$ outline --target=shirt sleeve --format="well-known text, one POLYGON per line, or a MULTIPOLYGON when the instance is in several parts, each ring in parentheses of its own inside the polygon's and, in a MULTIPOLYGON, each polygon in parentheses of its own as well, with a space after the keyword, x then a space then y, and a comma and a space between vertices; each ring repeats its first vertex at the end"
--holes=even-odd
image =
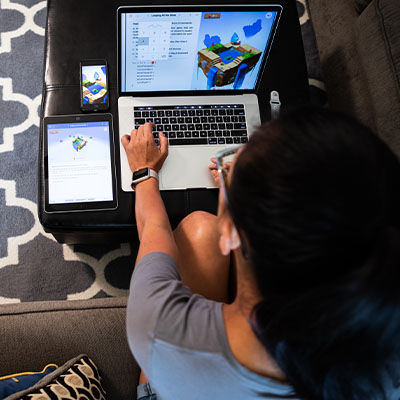
POLYGON ((151 352, 151 348, 158 322, 162 313, 165 313, 167 305, 179 308, 179 304, 186 303, 192 294, 189 288, 183 285, 180 279, 177 266, 173 258, 166 254, 157 252, 158 253, 151 253, 143 257, 135 267, 131 281, 127 309, 127 335, 130 348, 136 360, 148 378, 151 379, 150 362, 151 352))

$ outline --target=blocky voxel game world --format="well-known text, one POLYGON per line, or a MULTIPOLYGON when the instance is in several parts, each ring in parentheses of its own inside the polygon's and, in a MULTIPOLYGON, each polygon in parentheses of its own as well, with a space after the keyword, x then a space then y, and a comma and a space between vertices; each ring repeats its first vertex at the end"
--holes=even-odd
POLYGON ((106 72, 104 66, 82 66, 82 92, 83 104, 101 104, 105 103, 108 95, 107 91, 106 72))
POLYGON ((203 30, 202 43, 204 47, 198 50, 197 61, 197 80, 200 80, 199 73, 206 77, 206 86, 207 90, 230 88, 235 89, 241 89, 246 78, 255 68, 262 58, 263 52, 268 36, 264 36, 266 31, 270 31, 273 20, 272 13, 266 17, 266 21, 259 18, 254 20, 250 24, 238 26, 237 19, 235 23, 225 24, 221 24, 223 17, 222 13, 210 13, 203 16, 203 29, 205 29, 204 19, 208 22, 208 26, 213 33, 205 33, 203 30), (253 38, 258 36, 256 42, 260 43, 260 35, 264 37, 262 41, 263 45, 259 48, 254 45, 255 40, 253 38), (221 32, 216 31, 217 23, 221 32), (214 20, 214 24, 210 23, 214 20))

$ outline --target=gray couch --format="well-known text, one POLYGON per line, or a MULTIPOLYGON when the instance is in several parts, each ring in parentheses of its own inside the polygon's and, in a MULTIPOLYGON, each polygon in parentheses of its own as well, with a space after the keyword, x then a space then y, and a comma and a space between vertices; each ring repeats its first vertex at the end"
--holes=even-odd
POLYGON ((131 354, 127 344, 125 328, 126 302, 128 298, 101 298, 87 301, 64 301, 23 303, 0 306, 0 346, 1 350, 0 365, 0 376, 26 371, 39 371, 49 363, 54 363, 60 366, 70 359, 83 353, 88 355, 96 364, 104 380, 104 385, 108 399, 121 400, 136 400, 136 389, 140 371, 131 354))
POLYGON ((308 0, 310 12, 317 39, 323 75, 325 80, 329 106, 334 109, 350 114, 363 122, 388 143, 394 152, 400 157, 400 0, 308 0))
MULTIPOLYGON (((330 107, 350 114, 361 120, 386 141, 400 157, 400 0, 309 0, 310 11, 316 34, 330 107)), ((33 303, 0 306, 0 346, 2 353, 0 360, 0 375, 26 370, 39 370, 50 361, 61 364, 79 354, 86 353, 95 361, 103 375, 109 399, 136 399, 135 388, 138 380, 139 370, 128 348, 125 332, 125 311, 126 298, 106 298, 86 301, 33 303)))

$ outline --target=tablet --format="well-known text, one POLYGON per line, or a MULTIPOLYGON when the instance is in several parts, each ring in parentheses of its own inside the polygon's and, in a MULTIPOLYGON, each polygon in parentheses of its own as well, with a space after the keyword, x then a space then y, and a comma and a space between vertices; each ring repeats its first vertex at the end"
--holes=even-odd
POLYGON ((93 114, 87 115, 52 116, 44 118, 43 124, 44 134, 45 201, 45 211, 49 213, 55 212, 94 211, 113 209, 117 208, 116 183, 114 149, 113 118, 111 114, 93 114))

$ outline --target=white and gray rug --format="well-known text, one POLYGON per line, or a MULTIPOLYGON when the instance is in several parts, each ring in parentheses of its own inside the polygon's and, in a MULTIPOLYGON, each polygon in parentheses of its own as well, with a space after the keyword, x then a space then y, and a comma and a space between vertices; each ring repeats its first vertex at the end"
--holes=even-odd
MULTIPOLYGON (((113 246, 76 245, 72 246, 57 243, 52 236, 44 232, 37 218, 37 164, 39 125, 39 111, 42 87, 42 70, 46 13, 46 1, 30 0, 0 0, 0 303, 46 300, 67 300, 126 295, 137 249, 127 243, 113 246)), ((324 104, 325 99, 314 35, 305 0, 297 0, 310 79, 311 98, 314 103, 324 104)))

